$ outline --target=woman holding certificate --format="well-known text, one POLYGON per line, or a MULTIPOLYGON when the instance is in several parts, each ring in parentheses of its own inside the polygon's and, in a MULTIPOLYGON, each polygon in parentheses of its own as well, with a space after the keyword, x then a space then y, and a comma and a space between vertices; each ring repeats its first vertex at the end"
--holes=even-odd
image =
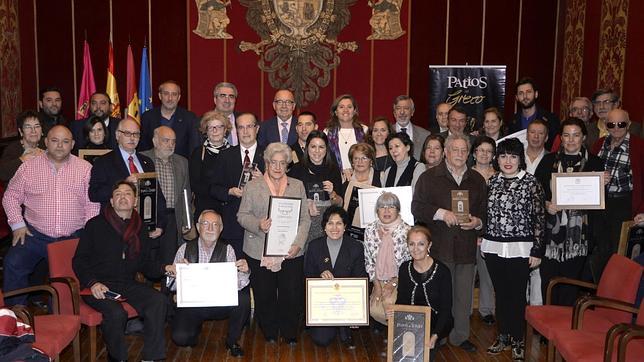
POLYGON ((526 292, 530 269, 539 266, 543 253, 544 225, 544 200, 543 189, 534 176, 526 172, 524 145, 516 138, 510 138, 499 143, 493 167, 501 172, 491 177, 489 181, 487 208, 487 224, 480 248, 486 263, 494 287, 498 334, 494 344, 487 349, 488 354, 495 355, 511 348, 513 360, 524 360, 524 348, 526 292))
MULTIPOLYGON (((345 234, 348 218, 347 212, 339 206, 331 206, 325 211, 321 222, 327 236, 312 240, 305 255, 304 272, 306 278, 321 278, 325 279, 342 278, 362 278, 367 276, 364 260, 364 252, 362 244, 345 234)), ((341 340, 350 350, 355 348, 349 327, 309 327, 309 333, 314 343, 319 346, 328 346, 338 334, 341 340)))
POLYGON ((302 308, 303 266, 303 255, 310 225, 310 219, 306 205, 307 200, 304 186, 301 181, 286 176, 286 167, 291 161, 291 150, 288 145, 280 143, 270 143, 264 152, 266 171, 262 177, 252 179, 245 187, 237 217, 238 222, 245 230, 243 247, 251 272, 250 281, 254 292, 255 312, 261 329, 267 342, 274 343, 280 335, 289 344, 296 345, 300 313, 302 308), (269 206, 275 204, 282 206, 279 213, 269 213, 269 206), (297 226, 285 232, 279 228, 290 222, 297 226), (290 242, 285 249, 280 249, 281 243, 290 242), (284 256, 264 256, 279 254, 284 256))

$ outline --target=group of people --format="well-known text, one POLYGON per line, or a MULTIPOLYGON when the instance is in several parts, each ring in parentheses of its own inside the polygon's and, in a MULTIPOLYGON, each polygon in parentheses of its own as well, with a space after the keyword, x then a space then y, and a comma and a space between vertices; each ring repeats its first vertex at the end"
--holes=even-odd
MULTIPOLYGON (((178 105, 182 92, 177 82, 165 81, 157 89, 161 105, 143 114, 140 121, 112 119, 109 95, 95 92, 91 97, 89 118, 68 124, 60 114, 61 96, 55 87, 41 91, 40 112, 25 111, 16 118, 20 139, 6 148, 0 162, 0 180, 6 189, 3 203, 13 235, 13 244, 4 260, 4 291, 25 287, 47 257, 46 244, 79 236, 80 241, 72 265, 84 292, 83 301, 103 314, 102 333, 111 360, 127 360, 125 330, 128 318, 120 302, 105 297, 108 290, 121 294, 143 319, 144 359, 157 360, 165 358, 164 325, 171 315, 172 340, 181 347, 198 345, 201 326, 205 320, 229 318, 226 347, 234 357, 244 355, 239 339, 250 315, 250 291, 252 287, 256 319, 266 341, 296 344, 304 306, 304 278, 367 277, 371 283, 370 310, 375 324, 387 324, 394 303, 431 306, 431 358, 445 341, 473 353, 477 347, 469 340, 474 280, 478 273, 480 291, 479 312, 484 323, 498 325, 498 336, 487 352, 494 355, 511 348, 514 360, 523 360, 524 310, 527 303, 538 304, 550 279, 557 276, 598 280, 610 255, 615 252, 622 220, 644 221, 642 194, 642 140, 634 131, 627 112, 619 108, 619 99, 611 90, 598 90, 591 99, 575 98, 564 122, 537 105, 538 89, 529 77, 517 83, 516 98, 520 111, 507 124, 498 108, 485 109, 484 118, 472 129, 467 127, 470 116, 460 105, 438 104, 435 124, 428 130, 413 124, 414 102, 408 95, 393 100, 394 123, 381 116, 366 125, 351 94, 334 100, 325 130, 318 130, 317 115, 305 111, 295 114, 296 102, 290 90, 277 90, 272 103, 276 116, 260 123, 254 114, 234 111, 238 93, 233 83, 218 83, 213 91, 214 108, 200 118, 178 105), (235 262, 238 270, 238 305, 230 307, 177 308, 172 302, 177 263, 235 262), (594 211, 562 209, 553 204, 551 185, 552 173, 604 171, 607 209, 594 211), (264 240, 272 225, 268 212, 270 196, 290 197, 302 200, 297 231, 285 257, 264 256, 264 240), (383 192, 375 203, 375 222, 360 228, 358 188, 412 186, 414 226, 401 219, 402 205, 395 193, 383 192), (154 224, 144 223, 137 210, 137 173, 156 172, 158 185, 154 224), (74 155, 83 149, 105 149, 107 153, 88 162, 74 155), (452 209, 453 194, 466 195, 468 206, 464 213, 452 209), (161 285, 160 292, 135 280, 136 272, 161 285), (525 139, 503 137, 526 128, 525 139)), ((337 337, 349 348, 355 348, 349 327, 309 327, 309 334, 315 343, 325 347, 337 337)), ((571 305, 578 295, 575 288, 555 289, 554 304, 571 305)), ((25 297, 6 300, 11 304, 26 303, 25 297)))

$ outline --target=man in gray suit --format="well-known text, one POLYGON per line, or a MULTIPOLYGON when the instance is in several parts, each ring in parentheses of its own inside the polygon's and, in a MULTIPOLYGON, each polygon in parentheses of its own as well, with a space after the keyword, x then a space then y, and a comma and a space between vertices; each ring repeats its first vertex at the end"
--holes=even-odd
POLYGON ((165 126, 160 126, 153 131, 153 140, 154 148, 141 153, 153 160, 157 174, 158 184, 165 196, 167 211, 168 223, 164 233, 160 239, 160 245, 159 258, 162 263, 171 264, 179 245, 183 242, 183 235, 189 232, 188 221, 192 213, 186 210, 186 195, 189 199, 191 192, 187 159, 182 156, 175 154, 176 136, 172 128, 165 126))
POLYGON ((413 99, 407 95, 400 95, 393 101, 393 112, 396 122, 395 126, 396 132, 404 132, 408 134, 414 145, 413 150, 415 160, 420 160, 420 156, 423 150, 422 149, 425 140, 430 134, 430 132, 424 128, 411 123, 411 119, 415 111, 413 99))

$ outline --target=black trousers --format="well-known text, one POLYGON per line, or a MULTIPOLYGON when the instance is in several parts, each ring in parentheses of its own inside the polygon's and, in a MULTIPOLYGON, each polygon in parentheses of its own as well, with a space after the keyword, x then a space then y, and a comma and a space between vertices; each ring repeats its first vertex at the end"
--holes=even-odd
POLYGON ((260 261, 247 256, 246 258, 251 271, 250 279, 253 290, 255 303, 255 314, 265 338, 277 339, 278 335, 287 340, 296 338, 303 305, 303 256, 292 259, 287 259, 282 262, 281 271, 273 272, 264 267, 260 267, 260 261))
POLYGON ((177 346, 194 346, 198 344, 198 338, 202 327, 202 323, 207 320, 219 320, 228 318, 228 329, 226 343, 230 345, 236 344, 241 335, 244 326, 249 318, 250 310, 250 287, 247 286, 238 292, 238 305, 226 307, 211 307, 177 308, 173 321, 172 332, 172 339, 177 346))
MULTIPOLYGON (((126 300, 138 313, 144 322, 144 344, 142 356, 146 360, 158 360, 165 359, 165 342, 164 331, 166 311, 166 297, 151 287, 134 281, 129 282, 103 282, 109 289, 122 295, 126 300)), ((103 318, 101 329, 105 345, 111 358, 123 360, 128 360, 127 344, 125 338, 125 329, 128 318, 127 314, 119 302, 108 299, 97 300, 92 296, 82 296, 83 300, 91 307, 100 312, 103 318)))
POLYGON ((348 340, 351 335, 350 327, 310 327, 308 331, 314 343, 319 346, 324 347, 328 346, 335 338, 339 334, 341 342, 348 340))
POLYGON ((612 198, 607 194, 605 200, 605 208, 603 216, 595 219, 597 224, 594 230, 596 231, 596 243, 590 258, 591 270, 595 283, 598 283, 602 273, 611 255, 617 252, 621 230, 622 222, 632 219, 631 213, 632 211, 632 199, 630 195, 616 198, 612 198))
POLYGON ((165 264, 172 264, 177 250, 180 243, 178 239, 178 234, 176 220, 174 211, 168 210, 167 214, 168 222, 165 229, 163 233, 159 238, 159 245, 158 260, 165 264))
POLYGON ((526 291, 527 283, 529 276, 529 267, 528 258, 502 258, 495 254, 488 253, 484 253, 486 263, 495 291, 496 315, 499 334, 508 334, 513 338, 522 340, 525 332, 525 323, 526 291))
MULTIPOLYGON (((580 256, 561 262, 543 257, 539 268, 540 272, 542 293, 545 302, 547 288, 551 279, 560 276, 575 279, 581 279, 582 272, 586 261, 586 256, 580 256)), ((553 288, 551 299, 551 304, 555 305, 570 306, 574 305, 577 299, 579 288, 573 285, 559 284, 553 288)))

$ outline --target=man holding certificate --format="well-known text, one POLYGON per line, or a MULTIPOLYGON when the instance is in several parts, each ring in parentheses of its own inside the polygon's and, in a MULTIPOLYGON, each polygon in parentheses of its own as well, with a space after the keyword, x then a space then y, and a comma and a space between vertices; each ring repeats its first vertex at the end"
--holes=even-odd
MULTIPOLYGON (((226 346, 233 357, 243 356, 243 350, 237 342, 250 313, 249 270, 247 262, 243 259, 237 260, 233 247, 219 240, 223 226, 221 216, 212 210, 204 210, 201 214, 197 223, 198 238, 183 244, 177 251, 174 262, 175 269, 169 274, 174 275, 177 263, 211 263, 234 262, 237 269, 237 298, 238 302, 236 306, 206 307, 178 307, 173 320, 172 335, 173 342, 179 346, 196 346, 203 321, 208 320, 229 318, 226 346)), ((202 287, 206 288, 210 282, 205 279, 202 287)), ((227 293, 223 290, 218 290, 217 293, 227 293)), ((174 284, 170 287, 174 289, 174 284)))

